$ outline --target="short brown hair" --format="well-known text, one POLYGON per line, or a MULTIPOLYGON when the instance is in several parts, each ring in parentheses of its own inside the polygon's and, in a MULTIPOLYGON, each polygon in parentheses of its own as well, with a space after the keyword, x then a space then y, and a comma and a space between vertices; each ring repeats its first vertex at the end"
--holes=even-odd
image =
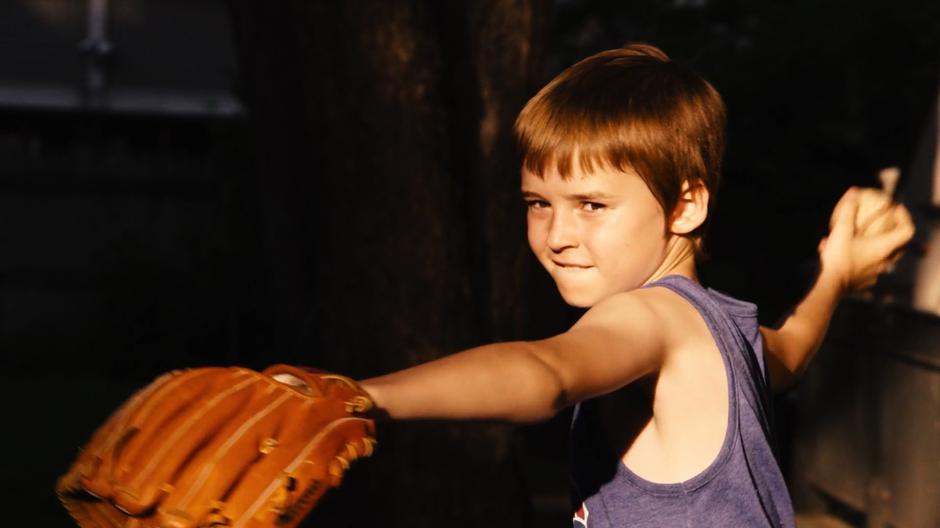
MULTIPOLYGON (((724 147, 725 109, 719 94, 708 82, 690 69, 674 62, 661 50, 649 44, 633 44, 595 54, 566 69, 529 100, 515 122, 514 130, 525 169, 541 177, 552 163, 562 178, 569 178, 575 161, 588 174, 597 166, 608 166, 621 170, 632 169, 641 176, 669 218, 678 202, 683 181, 704 185, 712 197, 717 190, 724 147)), ((693 235, 702 234, 700 227, 693 235)))

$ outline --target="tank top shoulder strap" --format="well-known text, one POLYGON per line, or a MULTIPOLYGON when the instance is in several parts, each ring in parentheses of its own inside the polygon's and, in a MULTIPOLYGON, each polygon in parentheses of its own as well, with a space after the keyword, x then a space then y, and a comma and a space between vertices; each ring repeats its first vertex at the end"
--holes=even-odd
POLYGON ((757 417, 764 432, 772 442, 773 435, 771 423, 772 409, 767 383, 761 361, 757 357, 758 352, 753 344, 746 338, 738 324, 718 300, 720 294, 713 293, 691 279, 677 275, 669 275, 648 284, 643 287, 665 287, 676 293, 688 301, 701 315, 710 329, 722 354, 726 356, 732 370, 731 374, 735 386, 728 388, 740 393, 746 403, 757 417))
MULTIPOLYGON (((729 315, 704 287, 692 280, 680 275, 669 275, 647 284, 643 288, 660 287, 667 288, 682 297, 698 311, 711 331, 722 354, 733 356, 741 355, 733 353, 737 350, 748 350, 752 348, 729 315)), ((736 372, 739 365, 734 364, 736 372)))

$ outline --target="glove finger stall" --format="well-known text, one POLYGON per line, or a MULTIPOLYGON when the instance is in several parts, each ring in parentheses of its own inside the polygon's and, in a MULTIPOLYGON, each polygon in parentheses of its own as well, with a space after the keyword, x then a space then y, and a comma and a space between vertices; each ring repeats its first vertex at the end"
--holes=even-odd
POLYGON ((348 445, 355 445, 356 455, 371 451, 374 435, 372 422, 363 418, 343 416, 324 424, 322 420, 312 420, 309 426, 297 431, 297 435, 287 441, 280 450, 259 461, 247 474, 240 485, 224 503, 222 511, 227 518, 234 520, 233 526, 272 526, 277 519, 277 526, 292 526, 290 519, 300 520, 310 508, 303 509, 304 504, 312 505, 331 487, 338 485, 341 473, 348 465, 348 461, 355 457, 348 452, 348 445), (338 462, 337 457, 344 458, 345 462, 338 462))
POLYGON ((213 506, 223 500, 228 492, 237 485, 250 466, 277 447, 281 433, 285 428, 285 420, 298 418, 296 411, 306 400, 291 392, 272 385, 224 428, 213 442, 200 452, 191 465, 195 470, 186 470, 178 480, 174 489, 161 503, 159 515, 168 519, 172 517, 180 523, 204 519, 211 513, 213 506))
POLYGON ((143 423, 131 442, 137 441, 136 450, 128 449, 126 454, 120 458, 114 477, 112 496, 115 506, 132 515, 141 515, 154 507, 164 494, 172 490, 172 483, 200 446, 210 441, 219 431, 250 399, 259 380, 251 371, 235 371, 240 375, 224 378, 231 386, 207 398, 198 398, 194 404, 183 407, 186 412, 177 412, 166 425, 157 416, 150 422, 143 423))
POLYGON ((106 455, 120 439, 124 437, 127 430, 126 424, 132 414, 136 412, 138 408, 145 405, 151 395, 180 374, 177 370, 163 375, 147 386, 137 392, 114 412, 105 423, 95 432, 85 448, 80 450, 80 454, 67 473, 58 480, 56 490, 59 495, 78 492, 84 490, 82 482, 92 479, 100 468, 101 463, 106 455))

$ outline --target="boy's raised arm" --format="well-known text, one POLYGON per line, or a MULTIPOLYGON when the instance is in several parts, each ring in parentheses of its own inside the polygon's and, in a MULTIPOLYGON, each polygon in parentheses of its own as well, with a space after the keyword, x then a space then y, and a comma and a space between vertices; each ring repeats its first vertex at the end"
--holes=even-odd
POLYGON ((845 293, 870 287, 895 258, 900 250, 913 237, 914 227, 909 214, 903 206, 897 205, 882 214, 894 215, 895 227, 884 233, 872 236, 861 236, 856 234, 855 218, 859 207, 857 190, 853 188, 845 193, 834 209, 831 234, 819 246, 821 269, 816 281, 808 294, 785 319, 782 325, 776 329, 761 327, 771 385, 776 391, 785 388, 801 374, 821 344, 838 302, 845 293))
POLYGON ((785 319, 783 324, 777 329, 765 327, 760 328, 764 341, 764 351, 772 389, 781 391, 795 381, 808 364, 823 340, 831 318, 842 295, 842 288, 840 284, 821 274, 808 294, 785 319))
POLYGON ((616 295, 594 306, 567 332, 544 340, 496 343, 471 349, 394 373, 362 381, 361 385, 373 398, 381 414, 393 419, 489 419, 519 422, 535 422, 550 418, 558 411, 583 399, 612 391, 656 369, 661 365, 664 349, 657 314, 640 295, 633 293, 616 295))

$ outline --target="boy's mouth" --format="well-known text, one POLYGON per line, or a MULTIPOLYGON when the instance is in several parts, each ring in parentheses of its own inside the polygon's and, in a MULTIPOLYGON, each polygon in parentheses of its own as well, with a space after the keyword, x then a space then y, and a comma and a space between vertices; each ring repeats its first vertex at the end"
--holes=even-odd
POLYGON ((593 266, 588 265, 573 263, 564 262, 560 261, 552 260, 555 265, 561 268, 568 269, 587 269, 593 266))

